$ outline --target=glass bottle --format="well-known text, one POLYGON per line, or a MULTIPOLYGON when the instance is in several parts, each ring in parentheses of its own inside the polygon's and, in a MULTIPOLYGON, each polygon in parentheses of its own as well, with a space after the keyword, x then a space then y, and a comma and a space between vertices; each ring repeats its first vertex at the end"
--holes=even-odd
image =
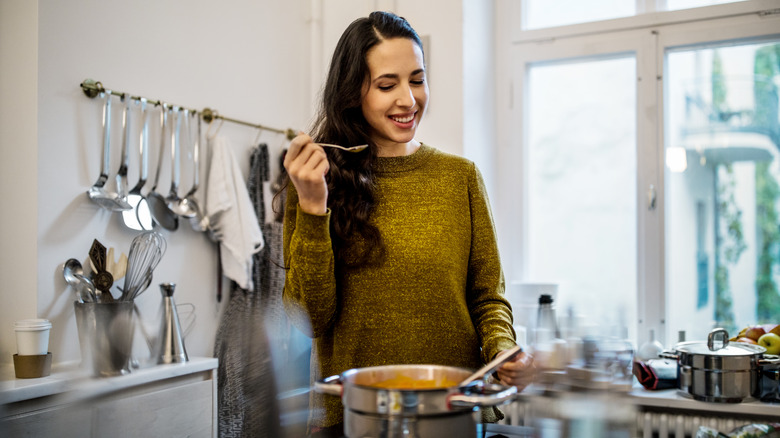
POLYGON ((553 305, 553 299, 551 295, 544 294, 539 297, 539 304, 537 316, 537 322, 535 332, 535 341, 537 345, 551 342, 555 339, 560 338, 560 333, 558 329, 556 314, 553 305))

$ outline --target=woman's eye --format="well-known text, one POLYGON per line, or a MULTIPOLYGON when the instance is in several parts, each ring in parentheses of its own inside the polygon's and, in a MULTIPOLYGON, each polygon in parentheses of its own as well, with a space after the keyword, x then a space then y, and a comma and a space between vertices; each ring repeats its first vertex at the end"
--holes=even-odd
POLYGON ((381 85, 377 87, 383 91, 387 91, 393 88, 394 85, 381 85))
POLYGON ((424 82, 425 81, 421 79, 419 80, 414 80, 410 81, 412 84, 417 85, 422 85, 424 82))

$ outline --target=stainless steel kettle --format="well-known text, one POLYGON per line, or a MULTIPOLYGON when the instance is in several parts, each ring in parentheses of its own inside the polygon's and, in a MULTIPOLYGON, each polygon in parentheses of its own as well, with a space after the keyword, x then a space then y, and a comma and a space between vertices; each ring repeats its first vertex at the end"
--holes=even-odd
POLYGON ((189 361, 184 342, 182 332, 176 306, 173 297, 174 290, 176 285, 172 283, 161 283, 160 288, 163 298, 163 312, 159 335, 157 339, 158 346, 157 351, 157 364, 181 363, 189 361))

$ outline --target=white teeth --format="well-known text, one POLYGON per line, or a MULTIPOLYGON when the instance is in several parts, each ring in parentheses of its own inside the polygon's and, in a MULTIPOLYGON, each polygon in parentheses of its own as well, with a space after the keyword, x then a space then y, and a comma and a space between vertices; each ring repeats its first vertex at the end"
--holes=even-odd
POLYGON ((400 123, 407 123, 413 120, 414 119, 414 115, 410 115, 412 116, 402 117, 404 118, 399 117, 395 117, 391 116, 392 119, 400 123))

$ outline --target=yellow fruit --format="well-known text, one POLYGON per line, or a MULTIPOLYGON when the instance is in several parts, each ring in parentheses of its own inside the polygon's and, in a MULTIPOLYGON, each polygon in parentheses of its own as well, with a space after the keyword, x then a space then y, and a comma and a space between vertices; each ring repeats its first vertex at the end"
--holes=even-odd
POLYGON ((780 354, 780 335, 773 333, 768 333, 761 336, 758 340, 758 344, 766 348, 766 353, 769 354, 776 355, 780 354))

